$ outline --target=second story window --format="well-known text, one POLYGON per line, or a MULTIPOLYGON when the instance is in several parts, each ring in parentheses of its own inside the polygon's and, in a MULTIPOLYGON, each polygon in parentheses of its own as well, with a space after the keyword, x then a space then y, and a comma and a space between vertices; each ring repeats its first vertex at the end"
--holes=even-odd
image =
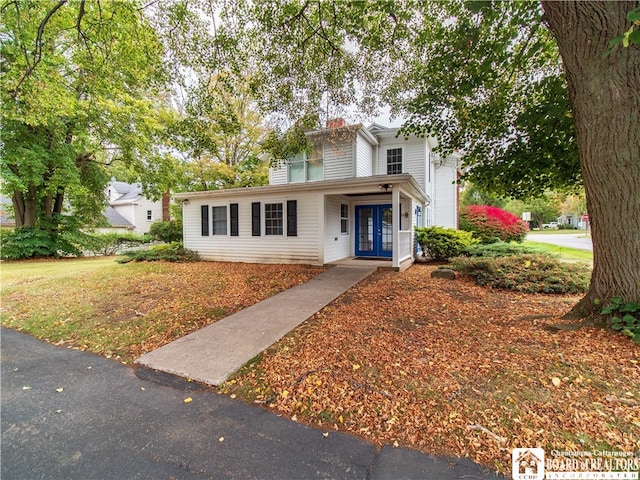
POLYGON ((387 149, 387 175, 399 174, 403 173, 402 170, 402 148, 387 149))
POLYGON ((309 181, 319 181, 324 179, 324 165, 321 146, 317 146, 310 155, 304 153, 300 153, 288 161, 288 179, 289 183, 293 183, 309 181))
POLYGON ((324 178, 323 160, 321 156, 317 156, 306 160, 306 181, 316 181, 323 180, 324 178))
POLYGON ((304 154, 298 154, 288 162, 288 180, 290 183, 305 182, 305 169, 304 154))

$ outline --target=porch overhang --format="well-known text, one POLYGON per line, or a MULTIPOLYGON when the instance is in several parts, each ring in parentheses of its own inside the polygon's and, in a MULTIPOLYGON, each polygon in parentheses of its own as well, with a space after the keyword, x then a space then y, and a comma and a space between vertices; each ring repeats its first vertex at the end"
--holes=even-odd
POLYGON ((411 174, 399 174, 397 175, 384 175, 310 182, 292 183, 284 185, 276 185, 193 192, 182 192, 175 194, 175 198, 181 200, 195 199, 204 197, 209 198, 272 194, 293 194, 299 191, 314 191, 321 192, 327 195, 352 195, 378 193, 384 193, 383 190, 390 192, 396 189, 411 196, 424 205, 430 205, 431 199, 418 184, 411 174))

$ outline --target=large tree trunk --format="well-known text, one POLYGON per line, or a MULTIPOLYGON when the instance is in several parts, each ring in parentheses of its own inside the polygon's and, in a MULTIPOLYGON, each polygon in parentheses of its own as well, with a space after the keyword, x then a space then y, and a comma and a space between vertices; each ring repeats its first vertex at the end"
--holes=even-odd
POLYGON ((37 195, 35 186, 30 186, 26 194, 18 190, 14 191, 12 201, 14 209, 15 223, 16 227, 31 227, 35 226, 37 217, 37 195))
POLYGON ((624 49, 620 44, 611 55, 604 57, 609 41, 626 31, 630 26, 626 19, 627 12, 637 6, 637 2, 564 2, 543 0, 545 18, 556 39, 564 65, 574 114, 577 141, 592 233, 594 256, 594 267, 589 291, 571 313, 583 317, 597 312, 602 307, 594 304, 595 299, 606 303, 615 295, 627 302, 640 300, 640 48, 636 44, 624 49))

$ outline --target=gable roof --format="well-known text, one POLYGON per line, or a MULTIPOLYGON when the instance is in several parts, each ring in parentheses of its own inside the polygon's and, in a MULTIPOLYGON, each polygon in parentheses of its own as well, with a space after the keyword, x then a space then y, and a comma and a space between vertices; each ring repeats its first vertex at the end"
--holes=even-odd
POLYGON ((142 196, 142 186, 138 183, 130 184, 113 180, 109 183, 109 187, 114 189, 120 195, 109 203, 112 205, 120 205, 135 202, 138 198, 142 196))
POLYGON ((108 206, 105 211, 104 214, 108 222, 111 227, 124 227, 133 229, 134 225, 132 224, 112 207, 108 206))

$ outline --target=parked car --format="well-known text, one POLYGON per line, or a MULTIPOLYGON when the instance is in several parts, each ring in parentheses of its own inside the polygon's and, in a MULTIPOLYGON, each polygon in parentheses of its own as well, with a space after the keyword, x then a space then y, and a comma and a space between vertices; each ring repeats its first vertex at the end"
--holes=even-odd
POLYGON ((551 223, 543 224, 543 229, 558 229, 558 222, 549 222, 551 223))

